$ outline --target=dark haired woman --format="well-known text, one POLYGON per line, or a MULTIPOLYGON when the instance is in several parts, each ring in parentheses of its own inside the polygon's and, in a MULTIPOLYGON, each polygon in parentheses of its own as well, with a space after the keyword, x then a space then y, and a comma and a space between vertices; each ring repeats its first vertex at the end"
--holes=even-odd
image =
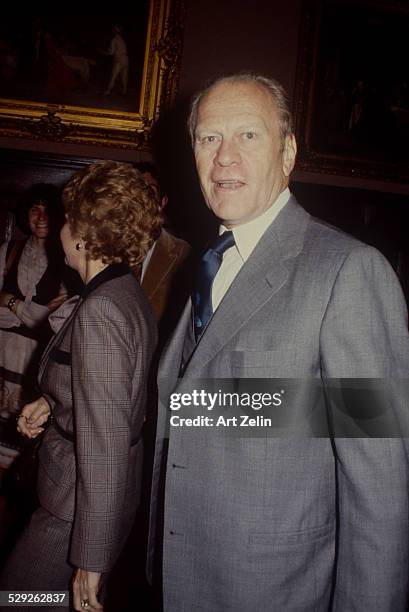
POLYGON ((5 419, 20 412, 22 406, 33 398, 33 384, 37 365, 43 349, 51 334, 47 321, 48 315, 64 301, 66 296, 61 280, 63 263, 61 248, 58 239, 58 235, 61 225, 58 224, 58 191, 53 185, 37 184, 27 191, 18 209, 18 223, 29 238, 4 243, 0 249, 0 416, 5 419))

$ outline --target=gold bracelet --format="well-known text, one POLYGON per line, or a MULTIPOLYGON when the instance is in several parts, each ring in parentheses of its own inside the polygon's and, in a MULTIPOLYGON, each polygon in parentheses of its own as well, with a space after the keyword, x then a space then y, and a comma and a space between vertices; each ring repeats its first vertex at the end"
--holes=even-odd
POLYGON ((12 296, 9 301, 7 305, 7 307, 10 311, 14 311, 12 310, 16 303, 18 299, 16 296, 12 296))

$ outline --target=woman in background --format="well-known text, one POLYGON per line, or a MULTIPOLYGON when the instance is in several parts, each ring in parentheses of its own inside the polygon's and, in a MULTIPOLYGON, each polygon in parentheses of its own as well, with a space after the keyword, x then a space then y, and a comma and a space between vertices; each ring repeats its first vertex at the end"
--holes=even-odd
POLYGON ((158 199, 137 170, 128 164, 106 161, 91 165, 74 176, 64 189, 63 198, 67 221, 60 233, 67 263, 79 273, 85 285, 79 300, 65 322, 47 348, 41 363, 39 377, 42 396, 24 408, 18 422, 19 430, 29 437, 37 436, 51 413, 53 421, 46 431, 40 452, 40 466, 38 489, 40 504, 13 552, 2 577, 2 588, 17 590, 67 590, 74 573, 73 592, 75 609, 102 609, 98 599, 102 575, 111 570, 127 538, 133 522, 140 495, 142 458, 141 430, 144 419, 148 372, 156 341, 156 328, 151 308, 138 282, 128 267, 138 265, 160 232, 161 218, 158 199))
POLYGON ((61 226, 61 213, 59 209, 58 191, 53 185, 38 184, 30 188, 24 196, 17 212, 19 225, 29 237, 24 240, 14 240, 4 243, 0 249, 0 417, 6 419, 19 413, 24 404, 32 400, 39 358, 52 333, 47 320, 49 314, 59 306, 67 297, 61 281, 63 264, 61 247, 58 236, 61 226))

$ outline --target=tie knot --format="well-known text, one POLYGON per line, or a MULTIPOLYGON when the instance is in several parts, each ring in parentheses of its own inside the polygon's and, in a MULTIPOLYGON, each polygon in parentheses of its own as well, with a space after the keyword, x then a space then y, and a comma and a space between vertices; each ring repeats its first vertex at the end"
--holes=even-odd
POLYGON ((211 247, 212 250, 218 254, 221 255, 228 249, 235 244, 234 236, 232 231, 226 231, 218 237, 218 238, 215 242, 211 247))

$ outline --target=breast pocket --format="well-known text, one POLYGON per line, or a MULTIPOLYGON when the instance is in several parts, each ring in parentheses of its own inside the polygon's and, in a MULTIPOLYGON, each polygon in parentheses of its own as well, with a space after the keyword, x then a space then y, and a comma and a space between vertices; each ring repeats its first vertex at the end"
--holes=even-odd
POLYGON ((294 371, 296 364, 296 350, 291 347, 283 347, 279 349, 269 350, 250 350, 232 351, 230 354, 232 377, 264 378, 279 377, 287 377, 294 376, 294 371))

